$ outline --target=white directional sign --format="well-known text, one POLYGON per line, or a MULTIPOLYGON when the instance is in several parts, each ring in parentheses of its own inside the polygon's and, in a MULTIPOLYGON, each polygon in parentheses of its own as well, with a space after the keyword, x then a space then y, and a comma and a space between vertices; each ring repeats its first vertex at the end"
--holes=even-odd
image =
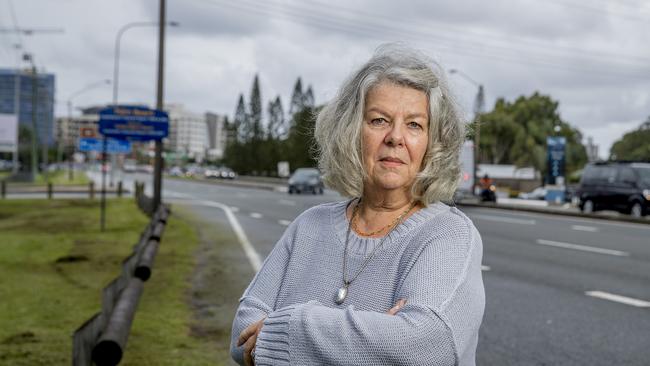
POLYGON ((16 115, 10 114, 0 114, 0 152, 16 152, 17 148, 18 138, 17 134, 18 128, 18 120, 16 115))

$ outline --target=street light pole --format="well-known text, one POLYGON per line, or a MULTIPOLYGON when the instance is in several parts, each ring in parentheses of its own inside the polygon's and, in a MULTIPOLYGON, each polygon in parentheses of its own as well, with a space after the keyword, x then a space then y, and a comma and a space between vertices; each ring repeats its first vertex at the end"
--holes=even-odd
MULTIPOLYGON (((67 100, 68 118, 68 129, 69 131, 72 123, 72 114, 73 104, 72 102, 74 98, 83 93, 94 88, 104 85, 108 85, 111 84, 111 80, 107 79, 97 81, 89 84, 85 86, 81 89, 73 93, 69 96, 67 100)), ((73 160, 72 156, 74 151, 74 142, 67 139, 68 149, 70 153, 69 160, 69 180, 72 181, 73 179, 73 160)))
POLYGON ((476 187, 479 177, 477 176, 478 168, 478 164, 480 156, 480 116, 484 107, 484 89, 483 85, 477 82, 465 73, 457 69, 449 69, 450 74, 457 74, 478 88, 478 89, 474 105, 475 122, 474 127, 474 186, 476 187))
MULTIPOLYGON (((164 99, 164 47, 166 12, 166 0, 160 0, 159 19, 158 60, 157 87, 157 98, 156 107, 159 111, 163 109, 164 99)), ((153 206, 154 212, 158 209, 161 203, 162 175, 163 164, 162 157, 162 139, 155 141, 155 159, 154 182, 154 189, 153 206)))

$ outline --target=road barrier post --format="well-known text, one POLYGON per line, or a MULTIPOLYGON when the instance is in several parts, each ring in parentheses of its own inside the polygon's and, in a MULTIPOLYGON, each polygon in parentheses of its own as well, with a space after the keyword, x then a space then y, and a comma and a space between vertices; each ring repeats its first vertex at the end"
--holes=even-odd
POLYGON ((89 184, 89 197, 91 200, 94 199, 94 181, 91 181, 89 184))
POLYGON ((6 196, 6 180, 5 182, 4 180, 0 182, 0 196, 4 199, 6 196))
POLYGON ((119 181, 117 187, 117 195, 118 197, 122 197, 122 181, 119 181))
POLYGON ((53 189, 53 184, 50 182, 48 182, 47 185, 47 195, 48 199, 52 199, 53 189))

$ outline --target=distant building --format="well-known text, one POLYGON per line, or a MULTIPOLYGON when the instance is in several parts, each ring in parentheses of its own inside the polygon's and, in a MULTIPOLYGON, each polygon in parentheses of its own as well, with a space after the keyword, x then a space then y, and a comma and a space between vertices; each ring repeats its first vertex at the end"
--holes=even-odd
POLYGON ((206 122, 208 142, 207 149, 207 157, 214 159, 220 159, 223 157, 227 141, 227 137, 225 125, 225 117, 210 112, 206 112, 206 122))
POLYGON ((205 159, 208 145, 208 135, 206 119, 206 115, 194 113, 186 110, 182 104, 169 104, 164 107, 169 115, 169 134, 166 149, 180 155, 184 158, 189 158, 197 161, 201 161, 205 159))
POLYGON ((5 114, 16 114, 16 97, 18 97, 18 102, 19 126, 25 126, 31 130, 34 106, 36 107, 36 126, 40 144, 46 143, 51 147, 55 141, 54 109, 55 89, 55 75, 46 73, 37 73, 35 81, 31 70, 9 69, 0 69, 0 113, 5 114))
POLYGON ((599 150, 599 146, 593 143, 593 139, 592 137, 588 137, 588 141, 586 147, 585 145, 588 161, 589 162, 594 162, 599 160, 599 156, 598 154, 599 150))

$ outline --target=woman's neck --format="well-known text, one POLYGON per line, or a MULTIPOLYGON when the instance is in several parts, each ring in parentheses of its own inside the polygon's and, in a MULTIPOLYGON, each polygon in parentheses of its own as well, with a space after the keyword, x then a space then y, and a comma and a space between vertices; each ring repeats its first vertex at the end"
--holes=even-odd
POLYGON ((349 218, 352 220, 353 227, 357 233, 364 236, 377 237, 383 236, 389 233, 393 226, 392 223, 399 224, 394 221, 400 218, 403 220, 413 212, 412 199, 409 192, 399 191, 377 193, 373 191, 366 191, 361 199, 356 203, 355 208, 351 210, 349 218), (356 211, 356 217, 352 214, 356 211))

